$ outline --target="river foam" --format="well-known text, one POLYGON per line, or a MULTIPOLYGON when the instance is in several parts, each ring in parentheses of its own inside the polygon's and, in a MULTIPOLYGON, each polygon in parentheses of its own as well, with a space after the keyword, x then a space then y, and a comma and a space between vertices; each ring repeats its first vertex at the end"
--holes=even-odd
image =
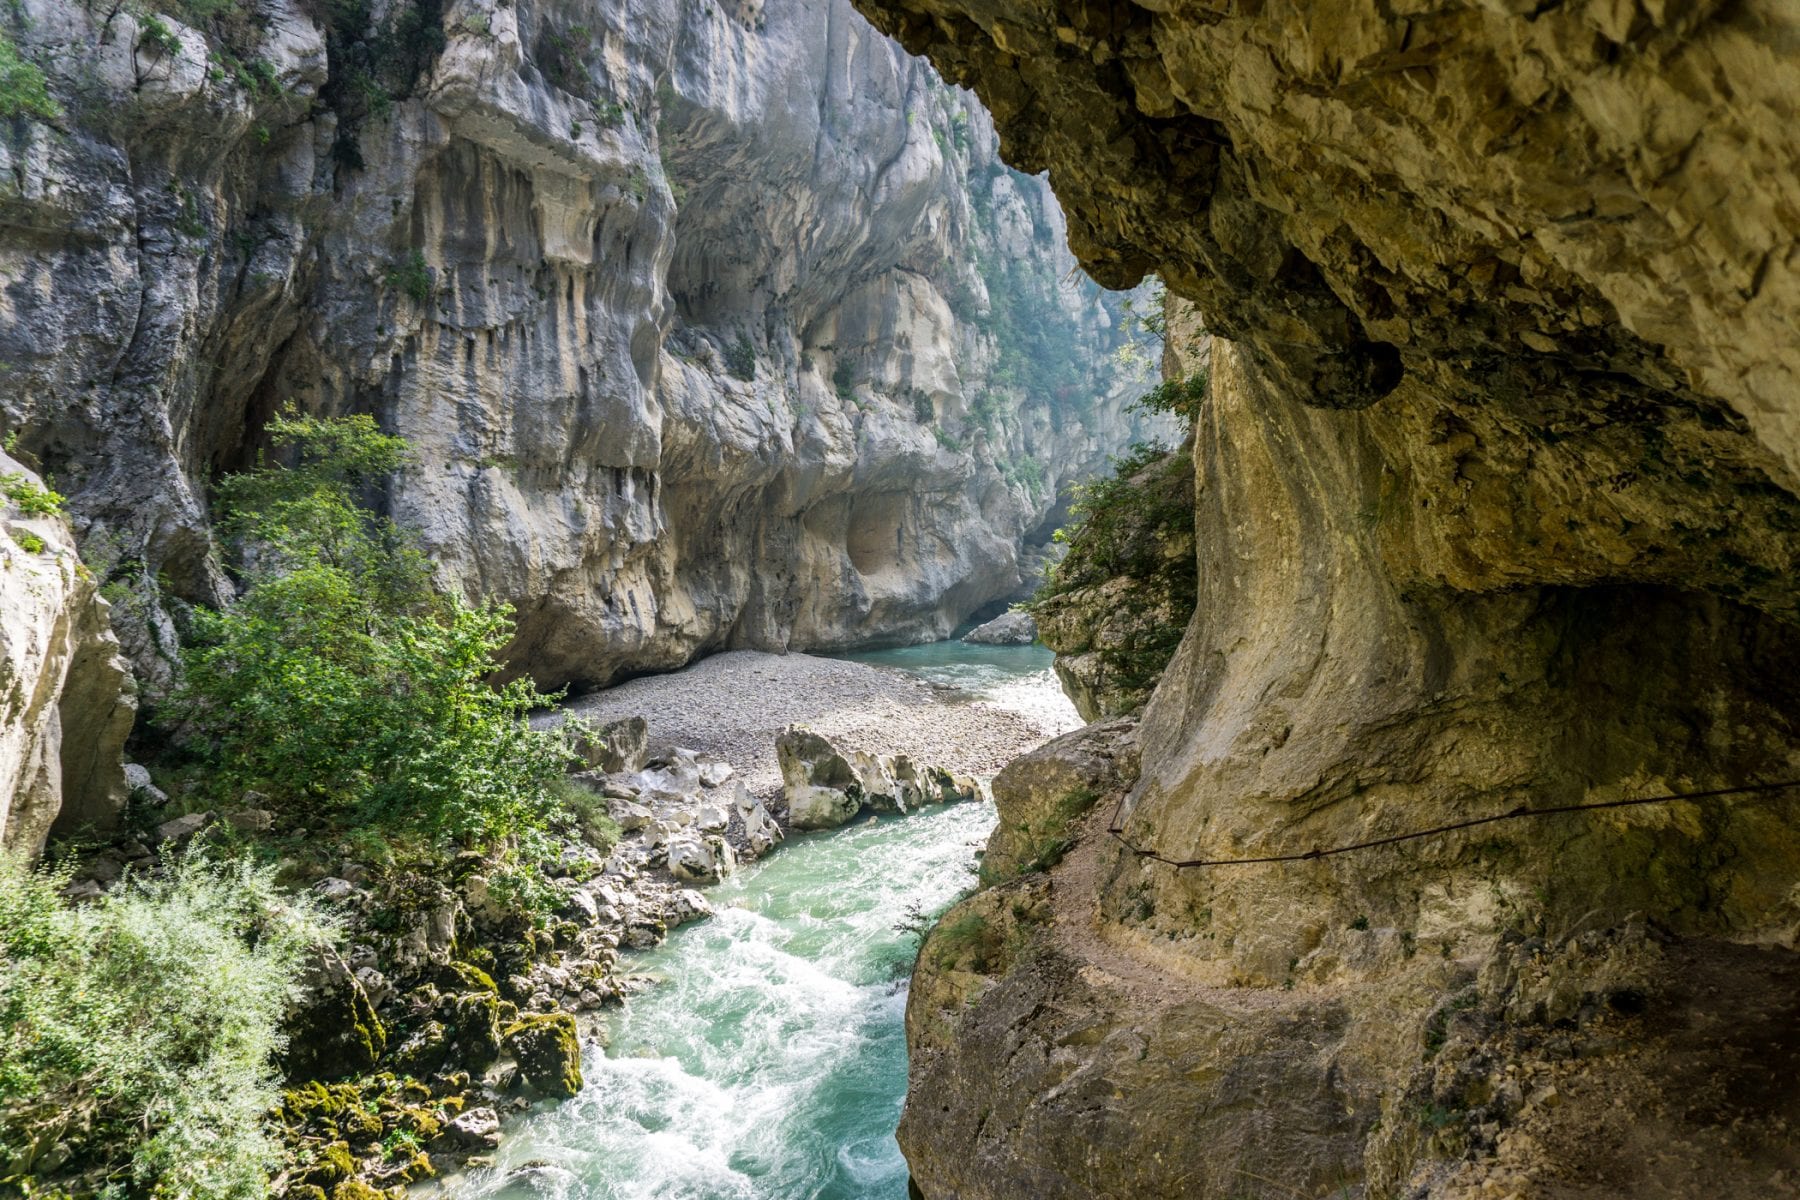
POLYGON ((711 892, 718 918, 680 931, 631 967, 666 977, 611 1021, 611 1048, 588 1047, 584 1063, 586 1086, 574 1100, 524 1120, 508 1138, 495 1169, 474 1174, 456 1191, 463 1196, 576 1200, 899 1200, 906 1195, 906 1169, 893 1138, 905 1085, 904 976, 914 949, 911 936, 897 931, 910 905, 935 912, 968 886, 975 852, 993 825, 991 806, 967 804, 803 837, 711 892))

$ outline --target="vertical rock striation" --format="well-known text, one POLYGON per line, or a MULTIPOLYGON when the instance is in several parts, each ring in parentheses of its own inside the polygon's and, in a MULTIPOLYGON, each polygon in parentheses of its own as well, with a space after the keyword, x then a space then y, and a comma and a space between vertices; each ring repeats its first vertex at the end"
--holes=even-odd
MULTIPOLYGON (((1195 444, 1198 601, 1187 635, 1142 718, 1142 773, 1116 815, 1124 839, 1183 861, 1295 854, 1534 807, 1695 791, 1800 777, 1800 528, 1794 174, 1792 14, 1782 5, 1445 5, 1401 15, 1377 3, 1291 6, 858 0, 879 24, 990 104, 1012 162, 1051 173, 1083 263, 1113 285, 1157 269, 1220 333, 1195 444)), ((927 949, 909 1013, 915 1082, 901 1139, 926 1196, 1308 1194, 1361 1185, 1373 1196, 1532 1195, 1556 1185, 1635 1195, 1756 1195, 1796 1163, 1783 1130, 1793 1102, 1758 1080, 1794 1051, 1781 992, 1800 927, 1800 816, 1794 796, 1769 794, 1505 822, 1314 862, 1177 871, 1102 837, 1109 811, 1045 881, 1004 882, 969 903, 998 910, 1003 889, 1048 889, 980 961, 927 949), (1681 1104, 1699 1064, 1710 1064, 1720 1103, 1681 1104), (1628 1125, 1645 1154, 1603 1151, 1628 1125)))
POLYGON ((107 579, 132 583, 120 630, 143 677, 165 686, 172 605, 224 597, 206 513, 206 478, 249 462, 266 416, 287 403, 320 412, 370 411, 416 446, 418 460, 387 497, 397 518, 422 530, 445 584, 518 606, 514 664, 548 684, 599 683, 724 647, 820 647, 941 636, 966 614, 1020 586, 1018 555, 1068 480, 1098 468, 1139 429, 1111 356, 1118 303, 1072 273, 1061 214, 1043 183, 1000 167, 986 114, 835 0, 776 5, 401 0, 369 12, 258 0, 202 20, 180 2, 110 11, 25 0, 13 35, 63 103, 59 120, 13 119, 0 154, 0 354, 10 375, 0 412, 68 492, 88 558, 107 579))

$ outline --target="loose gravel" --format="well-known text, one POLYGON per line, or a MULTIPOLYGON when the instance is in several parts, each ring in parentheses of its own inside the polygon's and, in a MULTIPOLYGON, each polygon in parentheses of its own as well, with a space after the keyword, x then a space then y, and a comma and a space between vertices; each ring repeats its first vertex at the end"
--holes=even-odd
POLYGON ((779 655, 747 650, 713 655, 674 673, 643 677, 569 701, 566 710, 599 723, 636 715, 647 719, 652 748, 674 745, 722 757, 743 773, 751 793, 766 797, 780 790, 780 778, 774 751, 775 737, 790 724, 804 724, 844 747, 886 754, 906 753, 917 761, 987 778, 1012 758, 1062 731, 1038 720, 927 683, 898 670, 798 653, 779 655))

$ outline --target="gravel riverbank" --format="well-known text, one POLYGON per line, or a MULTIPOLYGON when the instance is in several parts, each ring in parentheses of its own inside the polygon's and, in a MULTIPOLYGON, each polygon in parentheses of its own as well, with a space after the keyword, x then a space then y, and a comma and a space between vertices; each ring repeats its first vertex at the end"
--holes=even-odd
POLYGON ((774 751, 775 737, 790 724, 804 724, 841 745, 886 754, 900 753, 962 773, 990 776, 1012 758, 1062 731, 1053 716, 1014 712, 980 700, 970 700, 892 669, 798 653, 779 655, 747 650, 710 656, 674 673, 639 678, 571 701, 566 710, 599 722, 640 715, 648 721, 652 746, 669 743, 722 757, 743 773, 751 792, 764 797, 779 790, 780 778, 774 751))

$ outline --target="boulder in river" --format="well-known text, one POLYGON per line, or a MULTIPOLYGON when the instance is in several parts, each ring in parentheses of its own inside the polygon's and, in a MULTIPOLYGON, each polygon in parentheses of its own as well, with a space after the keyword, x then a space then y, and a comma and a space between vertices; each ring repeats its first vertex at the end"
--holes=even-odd
POLYGON ((903 814, 921 805, 976 798, 980 793, 980 784, 971 777, 957 775, 941 767, 916 765, 908 756, 888 756, 860 750, 842 750, 817 732, 796 725, 784 731, 777 739, 777 757, 782 773, 791 826, 800 829, 830 828, 847 823, 866 807, 903 814))
POLYGON ((965 635, 961 640, 973 644, 1014 646, 1030 645, 1038 639, 1038 629, 1035 619, 1027 612, 1020 610, 1011 610, 979 626, 965 635))

